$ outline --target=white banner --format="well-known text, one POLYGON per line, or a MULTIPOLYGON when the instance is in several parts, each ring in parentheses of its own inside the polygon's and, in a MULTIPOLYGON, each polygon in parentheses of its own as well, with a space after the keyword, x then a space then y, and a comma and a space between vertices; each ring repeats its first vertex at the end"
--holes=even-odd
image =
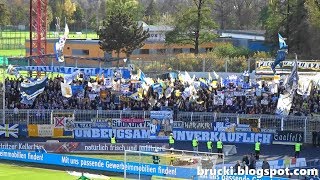
POLYGON ((305 79, 305 78, 302 80, 303 79, 299 80, 298 85, 297 93, 300 95, 302 95, 309 96, 311 92, 312 86, 312 81, 309 79, 305 79))
POLYGON ((38 125, 38 136, 41 137, 52 137, 53 135, 53 126, 51 125, 38 125))
MULTIPOLYGON (((303 69, 309 69, 316 70, 320 70, 320 62, 307 62, 299 61, 298 64, 298 68, 303 69)), ((274 63, 274 61, 260 61, 256 63, 257 70, 258 69, 270 68, 272 63, 274 63)), ((283 66, 284 67, 292 67, 294 65, 294 61, 284 61, 282 62, 283 66)))
POLYGON ((72 90, 70 85, 66 83, 62 83, 61 81, 61 88, 62 96, 66 97, 67 98, 73 97, 72 96, 72 90))

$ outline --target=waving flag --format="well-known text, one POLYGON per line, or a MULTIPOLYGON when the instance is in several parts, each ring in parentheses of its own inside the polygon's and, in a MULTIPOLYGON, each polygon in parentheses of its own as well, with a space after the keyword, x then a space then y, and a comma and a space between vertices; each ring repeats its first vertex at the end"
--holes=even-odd
POLYGON ((22 97, 23 99, 25 95, 25 97, 27 100, 31 100, 35 98, 44 91, 46 85, 48 80, 48 77, 45 77, 45 78, 31 82, 22 82, 21 85, 20 89, 22 97))
POLYGON ((276 66, 286 59, 286 57, 287 51, 285 50, 279 50, 277 53, 277 55, 275 59, 274 63, 272 63, 271 67, 274 72, 275 72, 275 70, 276 66))
POLYGON ((288 93, 289 94, 280 94, 280 96, 278 100, 276 112, 277 115, 281 115, 285 116, 289 115, 290 110, 292 105, 293 95, 288 93))
POLYGON ((7 69, 7 74, 14 75, 18 78, 20 77, 19 71, 13 66, 11 65, 9 65, 7 69))
POLYGON ((69 29, 67 23, 65 26, 65 31, 63 36, 59 38, 58 42, 55 43, 54 48, 55 53, 57 61, 62 62, 64 62, 63 50, 65 45, 66 40, 69 34, 69 29))
POLYGON ((64 80, 66 84, 70 84, 74 79, 77 79, 75 78, 79 75, 77 74, 80 74, 80 71, 79 70, 71 74, 65 74, 64 76, 64 80))
POLYGON ((296 60, 295 63, 295 64, 293 68, 292 67, 292 71, 291 73, 287 79, 287 82, 285 83, 289 90, 290 88, 292 91, 297 90, 298 86, 299 77, 298 74, 298 64, 296 60))
POLYGON ((278 33, 279 43, 279 47, 280 51, 282 49, 288 49, 288 45, 286 43, 284 39, 280 34, 281 33, 278 33))

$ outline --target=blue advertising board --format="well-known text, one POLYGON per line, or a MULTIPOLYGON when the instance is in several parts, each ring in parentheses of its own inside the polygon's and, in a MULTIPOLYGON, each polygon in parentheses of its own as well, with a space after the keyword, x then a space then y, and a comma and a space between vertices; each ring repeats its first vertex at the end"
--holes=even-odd
MULTIPOLYGON (((271 144, 273 138, 272 134, 266 133, 242 132, 229 132, 207 131, 192 131, 180 129, 174 129, 173 132, 176 141, 191 141, 196 136, 200 142, 205 142, 210 139, 215 142, 220 139, 224 142, 229 143, 250 143, 252 144, 259 141, 263 144, 271 144)), ((74 130, 74 137, 80 139, 93 139, 91 138, 100 139, 110 139, 113 134, 119 139, 154 139, 150 133, 150 129, 118 129, 102 128, 98 128, 84 129, 80 128, 74 130)), ((156 138, 161 139, 159 136, 156 138)))
MULTIPOLYGON (((32 163, 44 164, 58 166, 86 169, 114 172, 124 173, 125 165, 123 161, 109 160, 90 158, 58 154, 43 153, 26 151, 22 150, 12 150, 0 149, 0 159, 32 163)), ((220 180, 231 179, 239 179, 252 180, 257 179, 268 180, 272 179, 270 177, 266 177, 258 178, 257 176, 249 175, 234 175, 216 176, 208 177, 198 176, 198 169, 193 168, 179 167, 161 165, 141 163, 131 162, 126 162, 126 174, 138 174, 152 176, 162 176, 189 179, 196 179, 200 180, 205 179, 216 179, 220 180)), ((287 178, 281 178, 271 177, 274 179, 289 179, 287 178)))
MULTIPOLYGON (((125 165, 123 161, 107 160, 91 158, 82 157, 66 155, 46 153, 39 153, 27 151, 19 150, 6 150, 2 149, 0 152, 0 159, 10 160, 17 161, 35 163, 51 165, 60 166, 65 166, 69 167, 96 170, 115 172, 123 173, 125 165)), ((187 178, 188 179, 196 175, 197 171, 196 169, 178 167, 161 165, 149 164, 130 162, 126 162, 126 172, 129 174, 138 174, 154 176, 161 176, 165 175, 169 177, 187 178)))

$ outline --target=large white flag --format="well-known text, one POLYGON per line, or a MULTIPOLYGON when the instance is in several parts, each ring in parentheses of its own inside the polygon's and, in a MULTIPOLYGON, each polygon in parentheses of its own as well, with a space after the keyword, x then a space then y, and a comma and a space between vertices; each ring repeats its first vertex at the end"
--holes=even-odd
POLYGON ((285 115, 283 116, 289 115, 290 110, 292 105, 293 95, 293 94, 288 93, 286 94, 280 94, 280 95, 277 106, 276 114, 281 115, 285 115))
POLYGON ((297 93, 300 95, 302 95, 309 96, 311 92, 312 86, 312 81, 309 79, 305 79, 305 78, 302 80, 303 79, 299 80, 298 85, 297 93))
POLYGON ((72 96, 72 92, 71 85, 70 85, 66 83, 62 83, 61 81, 61 88, 62 96, 66 97, 67 98, 73 97, 72 96))

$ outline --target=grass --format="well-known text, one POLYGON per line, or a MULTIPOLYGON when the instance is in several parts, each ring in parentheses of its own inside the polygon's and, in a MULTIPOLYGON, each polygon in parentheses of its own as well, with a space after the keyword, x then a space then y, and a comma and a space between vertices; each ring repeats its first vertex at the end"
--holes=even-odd
POLYGON ((16 56, 25 56, 26 54, 26 53, 25 49, 21 49, 5 50, 1 50, 0 48, 0 56, 5 56, 9 57, 16 56))
MULTIPOLYGON (((58 180, 56 179, 65 180, 74 180, 78 179, 78 177, 70 175, 65 171, 47 169, 37 168, 33 167, 21 166, 9 164, 0 164, 0 179, 11 180, 17 180, 21 179, 32 180, 44 180, 42 179, 49 180, 58 180)), ((110 176, 111 180, 122 180, 125 178, 117 177, 111 177, 110 176)))
MULTIPOLYGON (((18 32, 4 31, 0 32, 0 56, 9 56, 7 57, 14 56, 24 56, 26 55, 25 48, 25 43, 26 39, 29 39, 29 32, 25 31, 18 32)), ((84 31, 82 35, 78 35, 74 32, 70 32, 68 38, 69 39, 97 39, 98 37, 96 33, 92 32, 88 32, 88 34, 87 35, 84 31)), ((51 31, 47 33, 47 39, 58 39, 58 37, 54 36, 52 31, 51 31)), ((62 33, 60 33, 60 36, 62 36, 62 33)))

